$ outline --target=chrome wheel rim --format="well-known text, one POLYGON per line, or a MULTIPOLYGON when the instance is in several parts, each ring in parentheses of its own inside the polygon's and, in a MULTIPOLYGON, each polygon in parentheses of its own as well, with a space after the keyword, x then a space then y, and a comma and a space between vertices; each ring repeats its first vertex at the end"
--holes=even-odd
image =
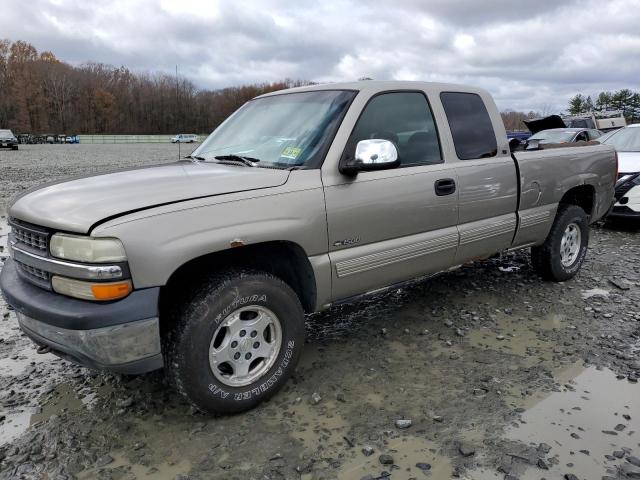
POLYGON ((576 262, 581 246, 581 231, 579 227, 576 223, 570 223, 566 228, 562 237, 560 246, 561 262, 564 267, 569 267, 576 262))
POLYGON ((282 342, 282 329, 278 317, 270 310, 264 307, 256 305, 251 305, 235 310, 222 321, 212 337, 209 350, 209 360, 211 371, 218 380, 227 386, 240 387, 248 385, 256 381, 271 368, 279 354, 282 342))

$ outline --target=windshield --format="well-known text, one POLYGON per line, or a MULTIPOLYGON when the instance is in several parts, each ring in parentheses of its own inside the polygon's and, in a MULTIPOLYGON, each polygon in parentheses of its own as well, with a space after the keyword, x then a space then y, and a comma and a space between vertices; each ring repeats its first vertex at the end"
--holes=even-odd
POLYGON ((614 146, 617 151, 622 152, 640 152, 640 127, 627 128, 629 127, 619 130, 601 142, 603 143, 614 146))
POLYGON ((559 143, 571 141, 576 134, 577 133, 573 131, 555 130, 543 130, 531 136, 528 140, 538 140, 542 143, 559 143))
POLYGON ((317 169, 338 125, 356 92, 334 90, 332 91, 315 91, 275 95, 253 100, 247 103, 224 122, 193 152, 192 157, 201 157, 208 161, 216 161, 214 157, 227 156, 244 156, 259 161, 255 166, 277 167, 284 168, 296 166, 317 169))

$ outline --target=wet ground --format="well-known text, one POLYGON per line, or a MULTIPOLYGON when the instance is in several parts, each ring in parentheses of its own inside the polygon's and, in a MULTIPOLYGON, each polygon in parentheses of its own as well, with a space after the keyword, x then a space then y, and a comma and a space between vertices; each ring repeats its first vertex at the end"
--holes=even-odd
MULTIPOLYGON (((563 479, 640 478, 640 278, 640 231, 629 226, 599 227, 593 230, 590 252, 583 270, 574 280, 559 284, 543 282, 529 268, 527 252, 515 253, 471 265, 358 304, 335 308, 307 319, 308 344, 293 378, 272 400, 245 414, 215 418, 194 411, 166 386, 160 372, 135 378, 95 373, 47 354, 39 355, 17 328, 14 314, 0 300, 0 478, 157 479, 429 479, 563 479), (310 400, 315 392, 322 398, 317 403, 310 400)), ((4 199, 26 186, 63 175, 173 159, 175 145, 56 146, 28 146, 9 159, 15 152, 0 152, 0 182, 4 199)), ((0 247, 6 240, 6 218, 0 219, 0 247)))

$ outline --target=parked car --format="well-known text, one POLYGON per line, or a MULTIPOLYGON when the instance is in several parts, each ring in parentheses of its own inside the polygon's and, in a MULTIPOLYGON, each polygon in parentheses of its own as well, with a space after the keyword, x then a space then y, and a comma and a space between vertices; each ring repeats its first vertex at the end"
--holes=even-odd
POLYGON ((619 173, 615 191, 615 203, 608 217, 613 218, 627 218, 640 220, 640 124, 633 124, 616 131, 602 142, 614 147, 618 153, 619 163, 619 173))
POLYGON ((597 138, 597 141, 601 143, 605 143, 605 140, 612 136, 612 135, 618 131, 617 129, 615 130, 609 130, 605 132, 602 133, 604 134, 597 138))
POLYGON ((171 142, 174 143, 193 143, 197 141, 198 140, 197 135, 193 134, 179 134, 171 138, 171 142))
POLYGON ((570 128, 555 128, 540 131, 530 136, 527 140, 527 149, 530 146, 546 144, 569 143, 574 142, 596 140, 602 135, 602 132, 596 129, 570 128))
POLYGON ((79 138, 77 135, 73 135, 71 136, 67 136, 65 139, 65 143, 70 144, 78 144, 79 142, 79 138))
POLYGON ((531 135, 531 132, 525 131, 508 131, 506 132, 508 140, 515 139, 516 139, 522 142, 526 141, 531 135))
POLYGON ((13 150, 18 150, 18 140, 12 132, 11 130, 5 129, 0 129, 0 148, 10 148, 13 150))
POLYGON ((270 93, 251 100, 220 126, 188 158, 180 162, 58 182, 22 194, 9 207, 11 257, 0 272, 0 290, 16 311, 21 329, 38 344, 88 366, 132 374, 165 368, 172 383, 198 408, 220 414, 247 410, 275 393, 293 372, 304 344, 304 315, 509 249, 531 248, 533 267, 545 280, 568 281, 581 267, 588 249, 589 225, 606 215, 613 199, 617 162, 614 147, 597 144, 511 154, 501 117, 489 93, 481 89, 447 84, 369 81, 310 86, 270 93))
POLYGON ((28 134, 18 134, 17 137, 18 143, 21 144, 27 144, 34 143, 32 140, 32 135, 28 134))

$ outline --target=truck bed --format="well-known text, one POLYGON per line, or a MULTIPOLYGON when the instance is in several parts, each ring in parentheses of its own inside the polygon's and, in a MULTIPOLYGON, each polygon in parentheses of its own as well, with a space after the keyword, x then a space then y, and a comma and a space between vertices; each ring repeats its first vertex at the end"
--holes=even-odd
POLYGON ((583 144, 570 144, 573 146, 547 146, 543 150, 517 151, 512 154, 517 168, 520 189, 518 209, 519 227, 513 246, 525 245, 536 239, 545 238, 546 234, 542 235, 544 229, 548 230, 551 226, 557 205, 562 199, 563 194, 572 188, 582 186, 586 189, 605 192, 607 194, 593 196, 594 200, 589 212, 591 224, 603 217, 610 207, 608 199, 612 198, 615 183, 617 160, 615 150, 608 146, 590 142, 583 144))

